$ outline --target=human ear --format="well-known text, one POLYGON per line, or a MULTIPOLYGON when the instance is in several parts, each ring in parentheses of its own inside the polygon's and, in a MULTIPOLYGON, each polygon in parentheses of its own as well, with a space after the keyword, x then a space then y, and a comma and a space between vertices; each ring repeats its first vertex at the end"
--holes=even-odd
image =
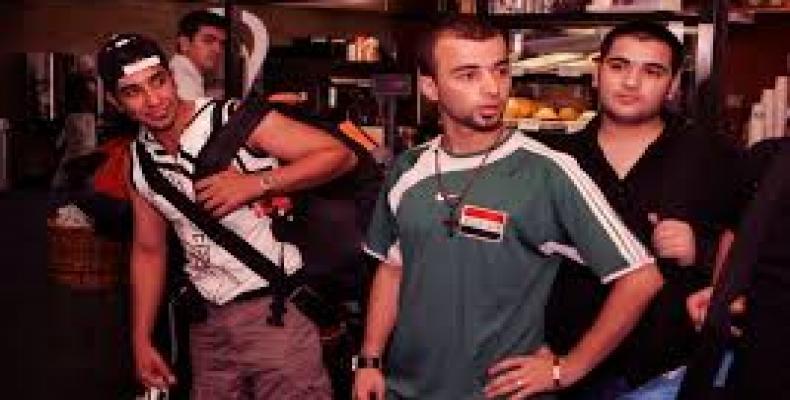
POLYGON ((418 79, 420 91, 428 100, 434 102, 438 101, 438 88, 434 78, 430 76, 424 75, 420 75, 418 79))

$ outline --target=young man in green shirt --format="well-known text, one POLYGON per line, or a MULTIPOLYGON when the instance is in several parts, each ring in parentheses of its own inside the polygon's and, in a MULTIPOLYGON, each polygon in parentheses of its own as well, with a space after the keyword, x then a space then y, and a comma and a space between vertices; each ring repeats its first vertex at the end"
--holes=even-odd
POLYGON ((430 142, 406 152, 393 165, 373 217, 365 249, 381 261, 372 285, 366 331, 355 378, 355 398, 474 399, 504 397, 521 399, 575 383, 613 350, 632 327, 663 281, 650 256, 619 220, 597 188, 572 159, 503 126, 502 115, 511 84, 506 42, 500 32, 469 17, 454 17, 439 24, 422 42, 420 89, 429 100, 438 103, 443 134, 430 142), (562 255, 582 260, 605 282, 612 282, 612 291, 595 324, 568 354, 556 355, 543 343, 543 309, 562 255))

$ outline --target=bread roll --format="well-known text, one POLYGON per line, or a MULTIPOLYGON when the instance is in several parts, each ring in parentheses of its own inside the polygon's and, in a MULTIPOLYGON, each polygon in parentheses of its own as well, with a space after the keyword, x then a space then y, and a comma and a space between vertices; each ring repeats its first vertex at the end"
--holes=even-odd
POLYGON ((542 120, 557 120, 558 116, 554 109, 550 107, 540 107, 533 115, 533 117, 542 120))
POLYGON ((580 111, 572 107, 563 107, 559 110, 558 115, 559 119, 565 121, 574 121, 578 119, 581 114, 580 111))

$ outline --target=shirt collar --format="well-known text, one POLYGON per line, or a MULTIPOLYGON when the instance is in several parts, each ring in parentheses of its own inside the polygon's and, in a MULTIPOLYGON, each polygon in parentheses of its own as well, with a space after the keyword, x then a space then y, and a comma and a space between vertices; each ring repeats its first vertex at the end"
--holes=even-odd
MULTIPOLYGON (((679 132, 684 132, 689 130, 690 122, 682 116, 668 112, 662 112, 662 120, 664 121, 665 125, 657 141, 663 141, 664 138, 672 137, 676 136, 679 132)), ((601 125, 601 118, 600 113, 592 119, 578 135, 583 138, 585 142, 591 141, 597 144, 597 137, 599 133, 601 125)))

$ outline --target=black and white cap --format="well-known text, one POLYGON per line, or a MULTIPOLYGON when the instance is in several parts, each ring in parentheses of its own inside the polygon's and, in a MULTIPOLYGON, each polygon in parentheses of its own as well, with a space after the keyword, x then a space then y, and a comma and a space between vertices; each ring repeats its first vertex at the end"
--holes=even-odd
POLYGON ((97 66, 98 72, 106 88, 113 93, 117 87, 118 81, 123 77, 140 71, 151 66, 160 65, 167 67, 165 54, 154 40, 135 33, 114 34, 102 47, 97 54, 97 66))

